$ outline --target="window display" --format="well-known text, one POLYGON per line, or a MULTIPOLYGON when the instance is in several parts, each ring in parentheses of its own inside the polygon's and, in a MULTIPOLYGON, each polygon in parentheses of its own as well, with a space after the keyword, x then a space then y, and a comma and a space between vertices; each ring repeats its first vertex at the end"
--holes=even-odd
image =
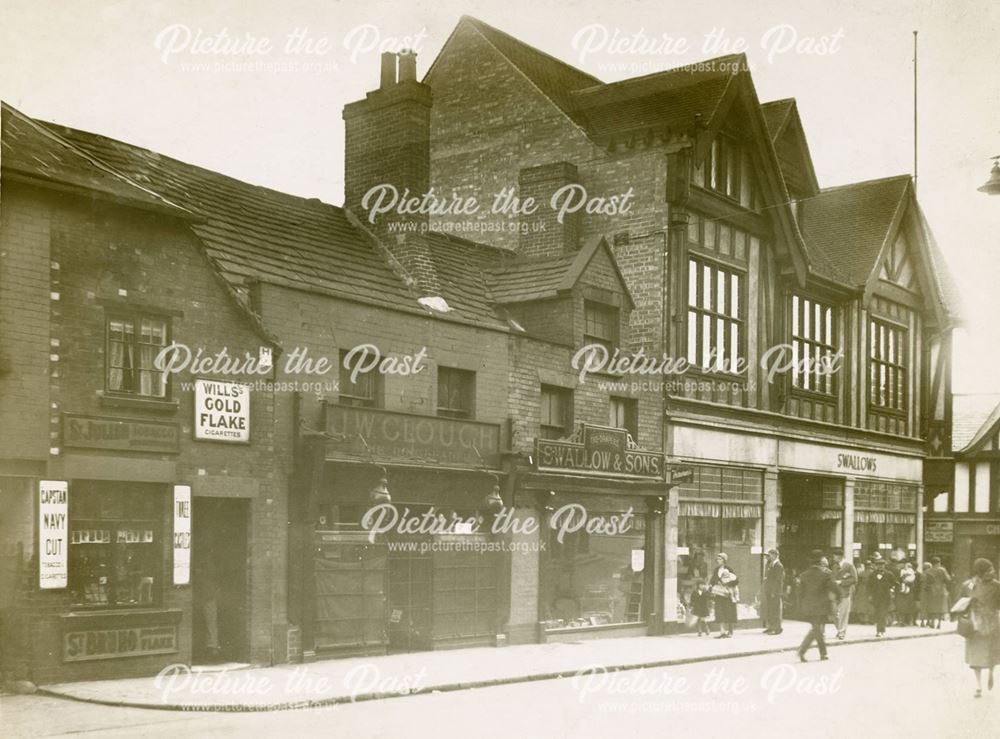
MULTIPOLYGON (((547 552, 541 575, 540 608, 545 628, 549 630, 644 622, 643 606, 646 551, 644 518, 636 517, 627 531, 621 534, 591 534, 583 530, 567 533, 559 543, 556 530, 548 529, 547 552)), ((616 515, 596 513, 594 515, 616 515)))
POLYGON ((755 602, 759 596, 761 572, 763 475, 759 471, 725 467, 695 466, 692 480, 679 486, 680 500, 680 514, 678 522, 678 597, 683 604, 688 604, 697 583, 707 581, 711 576, 717 554, 724 552, 728 558, 728 566, 740 579, 737 613, 739 619, 757 618, 755 602))
POLYGON ((74 604, 93 606, 136 606, 153 604, 157 599, 163 568, 163 511, 164 491, 161 486, 136 484, 79 482, 73 484, 70 499, 69 587, 74 604))

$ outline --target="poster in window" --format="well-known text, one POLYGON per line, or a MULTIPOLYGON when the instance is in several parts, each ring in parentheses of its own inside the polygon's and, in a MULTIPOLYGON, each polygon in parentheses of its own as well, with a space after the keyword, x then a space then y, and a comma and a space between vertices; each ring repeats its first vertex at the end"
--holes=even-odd
POLYGON ((64 481, 50 481, 42 480, 39 484, 39 585, 40 589, 59 589, 67 587, 68 564, 68 483, 64 481))
POLYGON ((173 585, 186 585, 190 583, 191 524, 191 487, 187 485, 175 485, 173 489, 173 585))
POLYGON ((249 387, 243 383, 198 379, 195 382, 195 406, 194 433, 195 439, 240 443, 249 442, 250 410, 249 387))

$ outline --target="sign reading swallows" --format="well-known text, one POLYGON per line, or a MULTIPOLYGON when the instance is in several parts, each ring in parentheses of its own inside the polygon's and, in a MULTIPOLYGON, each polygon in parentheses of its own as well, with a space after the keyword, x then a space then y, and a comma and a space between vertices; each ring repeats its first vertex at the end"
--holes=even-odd
POLYGON ((536 439, 536 466, 539 471, 569 472, 650 479, 663 479, 663 454, 628 447, 626 429, 584 425, 573 438, 560 440, 536 439))

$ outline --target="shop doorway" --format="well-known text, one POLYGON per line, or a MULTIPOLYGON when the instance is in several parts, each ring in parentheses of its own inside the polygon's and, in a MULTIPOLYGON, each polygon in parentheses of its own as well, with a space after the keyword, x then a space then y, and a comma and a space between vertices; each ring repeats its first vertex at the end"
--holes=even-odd
POLYGON ((389 589, 388 642, 389 652, 405 652, 429 650, 432 643, 432 606, 433 560, 431 554, 405 551, 390 551, 388 562, 389 589))
POLYGON ((193 608, 192 641, 193 663, 249 662, 247 604, 248 580, 247 534, 249 515, 249 501, 238 499, 195 497, 193 501, 192 524, 192 570, 193 608))
POLYGON ((779 552, 786 569, 786 582, 792 582, 795 576, 809 566, 810 551, 819 549, 829 556, 831 550, 843 545, 843 479, 784 473, 779 477, 781 490, 781 504, 779 520, 779 552))

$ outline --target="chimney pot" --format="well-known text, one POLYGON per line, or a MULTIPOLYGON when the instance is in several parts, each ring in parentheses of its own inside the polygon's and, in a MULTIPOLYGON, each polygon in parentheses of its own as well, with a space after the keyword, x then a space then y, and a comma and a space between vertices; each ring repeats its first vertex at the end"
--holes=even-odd
POLYGON ((397 81, 397 58, 395 54, 391 52, 383 52, 381 56, 381 64, 380 89, 387 89, 396 85, 397 81))
POLYGON ((417 77, 416 56, 416 52, 410 49, 404 49, 399 52, 399 82, 410 81, 416 81, 417 77))

